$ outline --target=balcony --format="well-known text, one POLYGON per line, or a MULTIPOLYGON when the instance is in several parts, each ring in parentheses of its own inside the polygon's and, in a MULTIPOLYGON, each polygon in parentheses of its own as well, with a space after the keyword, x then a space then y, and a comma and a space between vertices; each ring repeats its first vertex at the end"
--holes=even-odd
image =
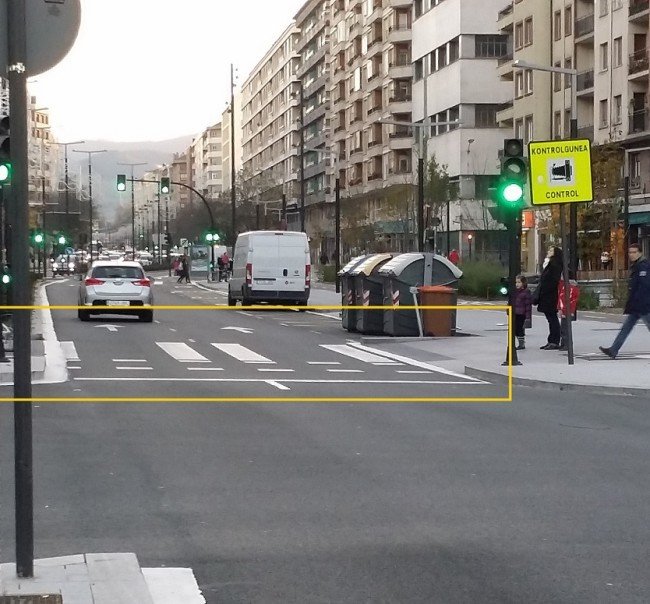
POLYGON ((396 132, 389 135, 389 146, 391 150, 399 150, 410 149, 413 143, 413 139, 410 133, 406 132, 396 132))
POLYGON ((389 6, 393 8, 411 8, 412 6, 413 0, 389 0, 389 6))
POLYGON ((649 62, 649 53, 647 49, 643 49, 629 55, 629 63, 628 72, 631 79, 637 79, 648 78, 649 62))
POLYGON ((381 179, 383 178, 383 176, 382 172, 378 171, 380 172, 374 172, 368 175, 368 179, 366 180, 371 181, 381 179))
MULTIPOLYGON (((594 80, 594 70, 589 70, 583 71, 577 74, 577 94, 586 93, 590 91, 593 96, 594 80)), ((582 96, 588 96, 586 94, 582 96)))
POLYGON ((389 63, 389 70, 388 74, 391 79, 400 79, 411 78, 413 74, 412 66, 410 62, 408 63, 404 62, 399 64, 389 63))
POLYGON ((577 135, 579 139, 588 139, 593 142, 594 134, 594 126, 592 125, 585 126, 579 127, 577 131, 577 135))
POLYGON ((648 21, 648 15, 650 11, 650 0, 630 0, 629 11, 629 21, 648 21))
POLYGON ((412 108, 411 103, 411 95, 397 95, 389 98, 389 111, 394 114, 395 113, 406 113, 411 112, 412 108))
POLYGON ((650 122, 649 117, 649 110, 645 109, 634 111, 629 117, 629 135, 634 135, 643 134, 648 132, 648 127, 650 122))
POLYGON ((412 30, 410 26, 397 26, 390 26, 388 32, 388 41, 391 43, 399 43, 410 42, 412 39, 412 30))
POLYGON ((497 17, 497 21, 500 21, 513 14, 513 7, 512 3, 509 3, 508 5, 499 11, 497 17))
POLYGON ((382 108, 381 104, 379 104, 369 108, 367 111, 367 115, 369 116, 376 112, 381 112, 382 108))
POLYGON ((594 14, 592 13, 575 20, 574 32, 576 43, 586 41, 593 39, 594 29, 594 14))

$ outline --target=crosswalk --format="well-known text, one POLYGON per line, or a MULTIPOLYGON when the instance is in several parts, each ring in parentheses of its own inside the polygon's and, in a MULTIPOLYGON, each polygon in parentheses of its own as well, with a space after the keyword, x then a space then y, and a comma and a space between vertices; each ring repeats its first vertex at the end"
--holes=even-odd
MULTIPOLYGON (((201 346, 195 342, 177 341, 155 341, 156 347, 139 356, 123 356, 112 358, 102 365, 117 372, 131 375, 144 374, 158 370, 166 376, 170 371, 169 360, 173 361, 178 371, 207 376, 211 372, 229 371, 238 375, 253 372, 259 375, 277 375, 300 374, 315 375, 319 373, 333 377, 337 374, 348 374, 355 375, 369 373, 386 376, 387 372, 397 377, 405 378, 411 375, 441 374, 468 381, 474 381, 469 377, 432 364, 408 357, 398 355, 350 341, 344 344, 318 344, 314 346, 311 358, 275 359, 239 343, 227 342, 211 342, 201 346)), ((74 342, 60 342, 69 369, 83 370, 83 354, 79 354, 74 342)), ((91 353, 96 357, 96 350, 91 353)))

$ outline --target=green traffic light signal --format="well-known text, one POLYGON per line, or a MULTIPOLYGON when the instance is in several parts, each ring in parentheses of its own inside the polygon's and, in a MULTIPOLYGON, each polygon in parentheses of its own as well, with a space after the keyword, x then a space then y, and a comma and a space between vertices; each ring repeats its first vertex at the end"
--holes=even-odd
POLYGON ((504 277, 503 276, 500 280, 499 294, 503 296, 507 296, 509 292, 509 287, 508 278, 504 277))
POLYGON ((11 178, 12 168, 10 162, 4 162, 0 164, 0 184, 10 182, 11 178))
POLYGON ((168 177, 161 177, 160 182, 160 193, 165 195, 170 193, 170 178, 168 177))
POLYGON ((9 116, 0 117, 0 184, 2 184, 10 182, 12 173, 12 167, 10 151, 10 131, 9 116))
POLYGON ((66 241, 66 240, 65 236, 61 235, 58 239, 58 243, 61 245, 65 245, 66 241))
POLYGON ((2 283, 5 285, 9 284, 11 281, 11 275, 4 273, 2 276, 2 283))
POLYGON ((117 190, 121 192, 125 191, 126 189, 126 175, 122 174, 118 174, 117 177, 117 190))
POLYGON ((500 192, 500 196, 503 202, 507 204, 519 204, 523 199, 524 192, 522 187, 520 183, 516 182, 507 182, 501 187, 500 192))
POLYGON ((34 243, 38 245, 42 244, 44 241, 44 236, 42 233, 38 232, 34 234, 34 243))

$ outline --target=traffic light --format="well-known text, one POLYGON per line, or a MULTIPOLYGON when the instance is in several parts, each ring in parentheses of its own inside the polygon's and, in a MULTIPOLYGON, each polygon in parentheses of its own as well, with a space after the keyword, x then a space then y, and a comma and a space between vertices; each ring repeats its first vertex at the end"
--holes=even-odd
POLYGON ((161 177, 160 182, 160 193, 165 195, 170 193, 170 178, 168 177, 161 177))
POLYGON ((65 236, 60 234, 57 240, 58 244, 63 246, 64 245, 66 244, 67 240, 65 236))
POLYGON ((216 243, 220 241, 220 235, 217 233, 212 231, 208 231, 204 236, 205 240, 209 243, 216 243))
POLYGON ((500 279, 499 294, 505 297, 507 297, 509 293, 509 279, 506 277, 501 277, 500 279))
POLYGON ((5 266, 1 279, 3 285, 8 285, 12 282, 12 277, 10 273, 8 271, 10 270, 6 267, 5 266))
POLYGON ((168 247, 172 247, 173 245, 173 241, 171 233, 166 233, 165 236, 165 242, 168 247))
POLYGON ((124 174, 118 174, 117 177, 117 190, 121 192, 125 191, 126 189, 126 175, 124 174))
POLYGON ((33 243, 38 246, 42 245, 44 242, 44 234, 40 231, 36 230, 33 234, 33 243))
POLYGON ((516 211, 522 208, 524 203, 524 189, 527 179, 527 163, 524 157, 524 147, 522 139, 505 139, 501 164, 500 174, 492 189, 493 198, 497 205, 507 211, 516 211))
POLYGON ((12 167, 10 151, 10 131, 9 116, 0 117, 0 185, 11 182, 12 167))

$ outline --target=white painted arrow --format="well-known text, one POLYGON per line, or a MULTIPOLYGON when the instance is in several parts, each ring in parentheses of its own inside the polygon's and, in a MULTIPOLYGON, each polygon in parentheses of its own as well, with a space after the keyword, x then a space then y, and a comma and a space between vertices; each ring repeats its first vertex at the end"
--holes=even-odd
POLYGON ((97 325, 96 327, 102 328, 106 328, 109 331, 113 332, 117 332, 118 330, 118 326, 114 325, 106 324, 102 325, 97 325))
POLYGON ((220 329, 225 330, 231 330, 238 331, 242 333, 249 334, 253 333, 253 329, 241 327, 230 326, 228 327, 224 327, 220 329))

